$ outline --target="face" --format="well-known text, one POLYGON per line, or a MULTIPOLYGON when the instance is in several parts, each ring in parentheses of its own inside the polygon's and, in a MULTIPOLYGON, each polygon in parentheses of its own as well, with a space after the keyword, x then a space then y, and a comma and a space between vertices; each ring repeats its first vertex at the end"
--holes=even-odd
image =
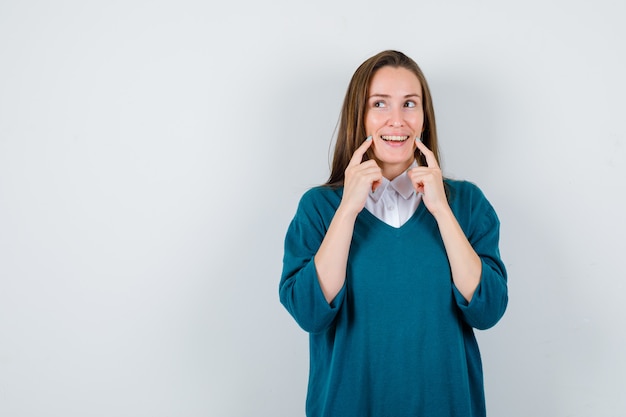
POLYGON ((406 170, 414 160, 415 138, 420 136, 423 129, 424 117, 422 102, 422 91, 421 84, 415 74, 405 68, 386 66, 378 69, 371 80, 365 116, 365 126, 366 134, 373 137, 372 149, 374 158, 382 169, 385 177, 391 180, 406 170))

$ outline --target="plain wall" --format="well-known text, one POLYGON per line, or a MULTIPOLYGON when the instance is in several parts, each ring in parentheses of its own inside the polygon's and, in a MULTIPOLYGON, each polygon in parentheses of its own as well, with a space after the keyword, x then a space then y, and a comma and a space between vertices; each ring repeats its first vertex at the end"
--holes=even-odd
POLYGON ((490 416, 525 417, 626 416, 626 325, 624 252, 626 68, 626 3, 619 1, 487 1, 309 2, 105 1, 1 1, 0 6, 0 415, 9 417, 160 416, 303 416, 308 370, 308 338, 278 302, 284 233, 304 190, 327 179, 331 142, 348 80, 360 62, 383 49, 399 49, 414 58, 426 73, 435 100, 445 175, 478 183, 495 207, 502 222, 501 251, 509 272, 510 305, 498 326, 478 334, 483 356, 488 409, 490 416))

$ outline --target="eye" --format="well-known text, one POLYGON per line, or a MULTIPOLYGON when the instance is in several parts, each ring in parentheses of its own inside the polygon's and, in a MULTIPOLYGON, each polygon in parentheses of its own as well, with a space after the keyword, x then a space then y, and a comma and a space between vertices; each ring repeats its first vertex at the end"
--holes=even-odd
POLYGON ((404 107, 413 108, 417 107, 416 106, 416 103, 413 101, 407 101, 404 105, 404 107))
POLYGON ((379 101, 374 101, 372 104, 373 107, 378 108, 382 108, 386 107, 386 105, 383 101, 377 100, 379 101))

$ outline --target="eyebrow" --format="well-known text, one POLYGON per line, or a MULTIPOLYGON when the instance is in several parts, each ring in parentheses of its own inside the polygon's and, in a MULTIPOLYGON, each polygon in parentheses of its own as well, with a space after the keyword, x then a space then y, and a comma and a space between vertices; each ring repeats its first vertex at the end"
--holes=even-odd
MULTIPOLYGON (((391 98, 391 95, 385 94, 372 94, 367 98, 370 99, 374 97, 387 98, 391 98)), ((414 97, 421 98, 421 95, 414 93, 416 94, 408 94, 403 97, 405 98, 410 98, 414 97)))

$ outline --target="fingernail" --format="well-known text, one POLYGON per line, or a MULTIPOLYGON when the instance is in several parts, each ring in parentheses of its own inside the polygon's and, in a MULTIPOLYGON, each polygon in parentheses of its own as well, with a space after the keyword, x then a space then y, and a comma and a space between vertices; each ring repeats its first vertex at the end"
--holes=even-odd
POLYGON ((365 139, 365 141, 369 141, 372 140, 372 136, 371 135, 369 136, 365 139))
POLYGON ((415 141, 418 142, 422 142, 421 136, 420 138, 419 136, 415 138, 415 141))

